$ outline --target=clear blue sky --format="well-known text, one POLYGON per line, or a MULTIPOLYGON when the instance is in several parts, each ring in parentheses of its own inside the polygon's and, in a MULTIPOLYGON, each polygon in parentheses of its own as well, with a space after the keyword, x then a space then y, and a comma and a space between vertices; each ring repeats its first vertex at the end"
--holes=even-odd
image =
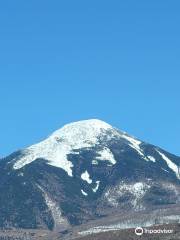
POLYGON ((180 23, 180 1, 160 0, 143 1, 136 0, 117 1, 96 0, 86 1, 82 0, 50 1, 41 0, 21 1, 8 0, 0 2, 0 156, 4 156, 18 149, 39 141, 66 123, 78 120, 92 118, 99 118, 146 141, 160 146, 180 156, 180 33, 179 29, 180 23))

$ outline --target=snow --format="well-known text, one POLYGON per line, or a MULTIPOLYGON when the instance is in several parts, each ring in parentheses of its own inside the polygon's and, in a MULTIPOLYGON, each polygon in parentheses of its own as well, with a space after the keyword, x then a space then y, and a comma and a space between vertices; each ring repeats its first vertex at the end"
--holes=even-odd
POLYGON ((67 172, 69 176, 72 176, 72 170, 73 164, 69 161, 67 159, 67 154, 71 152, 71 147, 65 144, 60 144, 57 142, 51 137, 44 141, 34 145, 28 148, 23 151, 23 156, 13 165, 14 169, 19 169, 23 167, 28 164, 29 164, 37 159, 44 159, 48 160, 48 164, 53 166, 62 168, 63 169, 67 172))
POLYGON ((145 190, 144 189, 144 183, 140 182, 135 183, 132 187, 132 192, 133 192, 135 196, 139 198, 140 196, 144 195, 145 190))
POLYGON ((97 160, 93 160, 92 163, 92 165, 98 165, 98 161, 97 160))
POLYGON ((91 147, 91 146, 96 144, 98 139, 97 139, 99 135, 101 135, 103 131, 107 131, 109 129, 114 129, 110 125, 102 121, 95 119, 91 119, 93 120, 87 120, 71 123, 66 125, 62 128, 56 131, 51 135, 54 137, 61 138, 63 141, 63 139, 69 142, 69 144, 76 147, 76 149, 82 148, 85 147, 91 147))
POLYGON ((168 191, 173 191, 175 195, 179 197, 179 190, 177 185, 170 183, 164 182, 166 183, 162 183, 162 185, 164 188, 170 190, 168 191))
POLYGON ((149 155, 147 156, 150 161, 155 162, 156 162, 156 159, 152 156, 149 155))
POLYGON ((82 236, 86 236, 88 235, 100 233, 113 231, 117 231, 121 229, 124 229, 135 228, 139 225, 144 227, 148 227, 154 224, 154 222, 153 220, 141 223, 137 223, 130 219, 131 220, 126 220, 118 223, 109 225, 105 225, 93 227, 83 231, 78 232, 78 234, 82 236))
POLYGON ((89 184, 93 183, 92 182, 92 179, 90 179, 90 176, 88 172, 86 170, 85 172, 81 174, 81 179, 85 181, 89 184))
POLYGON ((43 189, 42 187, 37 184, 38 187, 42 192, 44 196, 45 201, 48 208, 51 212, 55 225, 55 228, 59 226, 61 224, 68 224, 67 220, 62 216, 61 210, 60 208, 55 201, 53 201, 43 189))
POLYGON ((81 193, 85 196, 89 195, 84 191, 81 189, 81 193))
MULTIPOLYGON (((52 166, 60 168, 64 170, 69 176, 73 177, 73 163, 68 160, 68 154, 79 154, 79 151, 84 148, 92 148, 100 145, 101 147, 97 153, 97 157, 92 160, 92 165, 98 165, 99 161, 108 161, 110 166, 117 164, 113 154, 110 149, 106 146, 101 146, 99 141, 104 138, 108 140, 115 137, 125 139, 130 147, 137 151, 144 160, 149 161, 155 162, 157 160, 152 156, 145 156, 143 150, 140 146, 142 142, 134 138, 129 136, 125 133, 117 130, 110 125, 100 120, 95 119, 85 120, 68 124, 56 131, 46 139, 25 149, 21 151, 22 155, 18 158, 13 166, 14 169, 20 169, 38 159, 44 159, 46 163, 52 166)), ((177 165, 170 160, 169 158, 159 151, 158 152, 168 165, 175 173, 178 178, 180 178, 179 170, 177 165)), ((86 181, 90 183, 91 182, 90 178, 89 181, 86 175, 86 181)))
POLYGON ((138 152, 139 156, 140 154, 144 160, 149 161, 156 162, 155 158, 152 156, 145 156, 144 152, 143 151, 140 146, 142 142, 133 137, 128 136, 125 132, 125 134, 122 134, 121 137, 122 138, 126 139, 130 144, 128 145, 138 152))
MULTIPOLYGON (((128 229, 137 228, 137 226, 140 226, 144 228, 150 227, 156 225, 157 225, 157 220, 158 218, 158 223, 159 225, 166 224, 170 224, 176 222, 176 223, 180 223, 180 215, 176 215, 160 216, 157 217, 157 212, 155 215, 151 215, 146 218, 142 215, 142 219, 137 218, 137 219, 132 218, 118 221, 116 223, 107 225, 101 225, 89 228, 90 229, 85 229, 81 231, 78 232, 79 235, 84 236, 105 232, 116 231, 122 229, 128 229)), ((163 229, 159 229, 162 230, 163 232, 163 229)))
POLYGON ((14 165, 14 169, 19 169, 23 167, 28 164, 29 164, 37 159, 46 159, 48 164, 57 167, 61 168, 65 170, 69 176, 73 176, 72 170, 73 166, 72 162, 67 159, 67 155, 71 153, 78 154, 76 150, 83 148, 92 147, 99 143, 99 136, 105 135, 107 130, 115 130, 108 124, 102 121, 95 119, 90 120, 86 120, 72 123, 66 125, 60 129, 56 131, 49 137, 45 140, 39 143, 33 145, 29 147, 22 151, 23 156, 19 158, 14 165))
POLYGON ((169 171, 163 168, 161 168, 162 170, 168 173, 169 173, 169 171))
POLYGON ((22 172, 18 173, 18 175, 19 176, 23 177, 25 175, 23 174, 25 173, 22 172))
POLYGON ((143 209, 143 207, 139 204, 139 200, 144 196, 146 192, 150 187, 148 184, 142 182, 130 183, 125 183, 122 181, 118 186, 114 188, 110 188, 105 194, 105 197, 109 203, 113 206, 118 207, 118 201, 119 197, 124 195, 125 193, 129 193, 133 195, 133 198, 131 202, 135 210, 143 209))
POLYGON ((129 143, 130 141, 130 146, 136 150, 140 155, 144 157, 144 155, 140 147, 141 141, 140 141, 125 134, 124 134, 120 137, 125 138, 129 143))
POLYGON ((156 148, 156 150, 159 154, 166 162, 168 166, 176 175, 179 180, 180 178, 180 170, 177 165, 170 160, 167 156, 158 150, 156 148))
POLYGON ((100 151, 97 153, 101 156, 96 157, 96 160, 101 160, 105 161, 105 160, 110 162, 112 165, 116 164, 116 161, 112 153, 109 148, 105 148, 107 147, 104 148, 100 151))
POLYGON ((102 233, 112 231, 116 231, 120 229, 118 228, 113 227, 111 228, 106 228, 103 226, 101 227, 97 227, 91 228, 85 231, 78 232, 79 235, 85 236, 93 234, 102 233))
POLYGON ((95 194, 99 188, 100 182, 101 181, 96 181, 96 187, 92 189, 95 194))

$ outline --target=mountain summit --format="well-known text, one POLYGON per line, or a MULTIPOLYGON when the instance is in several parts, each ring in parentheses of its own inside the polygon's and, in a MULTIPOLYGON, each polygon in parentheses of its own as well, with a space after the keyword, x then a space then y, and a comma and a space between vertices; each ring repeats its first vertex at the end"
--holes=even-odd
MULTIPOLYGON (((7 228, 36 228, 64 230, 70 229, 75 226, 103 219, 107 223, 116 214, 120 217, 135 214, 149 213, 153 211, 159 211, 161 215, 174 215, 170 209, 178 208, 180 201, 179 187, 180 179, 180 172, 179 170, 180 158, 156 146, 144 142, 131 136, 124 132, 119 130, 104 122, 96 119, 91 119, 68 124, 56 131, 46 139, 25 149, 16 152, 5 158, 0 160, 0 227, 7 228)), ((152 217, 151 222, 156 221, 152 217)))
POLYGON ((107 131, 111 131, 111 133, 117 134, 116 130, 108 124, 99 120, 94 119, 90 120, 86 120, 68 124, 62 128, 56 131, 49 137, 45 140, 26 149, 22 151, 23 155, 14 165, 14 169, 19 169, 28 164, 34 161, 39 158, 42 158, 48 160, 50 165, 62 168, 67 172, 69 176, 72 176, 72 168, 73 166, 71 162, 67 160, 67 155, 71 153, 75 150, 85 148, 92 147, 98 144, 100 138, 106 135, 107 131))

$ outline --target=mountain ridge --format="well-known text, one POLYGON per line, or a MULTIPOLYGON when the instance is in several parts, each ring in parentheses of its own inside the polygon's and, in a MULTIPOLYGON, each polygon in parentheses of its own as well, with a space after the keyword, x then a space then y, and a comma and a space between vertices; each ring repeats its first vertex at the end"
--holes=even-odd
POLYGON ((115 212, 121 215, 138 212, 159 210, 164 211, 169 208, 180 205, 180 196, 179 185, 180 181, 179 168, 180 158, 156 146, 146 143, 123 132, 100 120, 91 119, 68 124, 53 133, 46 139, 23 150, 17 151, 0 161, 0 189, 1 193, 0 200, 0 223, 0 227, 6 228, 10 227, 56 229, 62 230, 91 221, 102 218, 106 216, 108 222, 115 212))

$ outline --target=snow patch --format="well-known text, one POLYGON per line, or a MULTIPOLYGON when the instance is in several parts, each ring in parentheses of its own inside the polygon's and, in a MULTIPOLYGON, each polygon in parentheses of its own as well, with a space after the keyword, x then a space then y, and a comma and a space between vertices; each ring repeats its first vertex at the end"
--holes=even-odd
POLYGON ((54 227, 56 228, 57 227, 60 225, 64 224, 68 224, 67 220, 62 216, 61 210, 59 206, 58 206, 56 202, 54 202, 42 188, 41 186, 37 185, 38 187, 43 193, 46 204, 48 208, 51 212, 55 225, 54 227))
POLYGON ((81 174, 81 179, 85 181, 89 184, 93 183, 92 182, 92 179, 90 179, 90 176, 88 172, 87 173, 87 169, 85 172, 81 174))
POLYGON ((144 156, 144 153, 140 146, 140 145, 142 142, 136 139, 125 134, 124 133, 121 137, 125 139, 131 144, 128 145, 137 151, 139 155, 141 155, 144 160, 149 161, 149 160, 148 158, 144 156))
POLYGON ((116 164, 116 161, 112 153, 109 148, 105 148, 107 147, 104 148, 100 151, 97 153, 101 156, 96 157, 96 161, 97 160, 109 161, 112 165, 116 164))
POLYGON ((156 159, 152 156, 149 155, 147 156, 150 161, 155 162, 156 162, 156 159))
POLYGON ((97 160, 93 160, 92 163, 92 165, 98 165, 98 161, 97 160))
POLYGON ((69 176, 73 176, 72 170, 73 164, 68 160, 67 156, 72 153, 74 154, 78 154, 77 150, 82 148, 86 148, 95 146, 99 141, 99 136, 105 135, 107 130, 112 130, 116 132, 110 125, 102 121, 95 119, 90 120, 86 120, 72 123, 66 125, 60 129, 54 132, 50 137, 43 141, 37 144, 35 144, 22 151, 22 156, 16 162, 13 167, 15 169, 19 169, 23 167, 28 164, 29 164, 37 159, 44 159, 48 161, 47 163, 50 165, 61 168, 65 170, 69 176))
POLYGON ((18 173, 18 175, 19 176, 23 177, 25 175, 23 174, 25 173, 22 172, 18 173))
POLYGON ((100 182, 101 181, 96 181, 96 187, 92 189, 94 193, 95 192, 96 193, 99 188, 100 182))
POLYGON ((168 191, 173 191, 174 192, 177 197, 178 195, 179 197, 180 193, 177 186, 171 183, 169 183, 165 182, 167 183, 162 183, 162 185, 164 188, 170 190, 168 191))
POLYGON ((169 173, 169 171, 163 168, 161 168, 162 170, 168 173, 169 173))
POLYGON ((67 158, 67 154, 71 152, 71 147, 65 143, 63 144, 59 144, 53 137, 49 137, 49 138, 37 144, 33 145, 29 147, 23 151, 23 156, 14 164, 13 168, 15 169, 19 169, 23 167, 28 164, 29 164, 37 159, 44 159, 48 161, 48 164, 57 167, 59 167, 65 170, 69 176, 72 176, 72 169, 73 165, 67 158))
POLYGON ((137 210, 143 209, 143 205, 142 207, 140 203, 139 205, 139 200, 144 196, 146 192, 150 187, 148 184, 141 182, 139 182, 131 184, 127 184, 123 182, 121 182, 117 187, 109 189, 105 194, 105 197, 109 203, 113 206, 118 207, 118 201, 119 197, 123 196, 124 194, 128 193, 133 195, 133 200, 132 198, 131 203, 134 209, 137 210))
POLYGON ((129 143, 130 141, 130 146, 136 150, 141 156, 145 156, 144 155, 140 147, 141 141, 138 140, 131 137, 127 135, 124 134, 120 137, 125 138, 129 143))
POLYGON ((102 232, 117 231, 121 229, 126 229, 135 228, 138 226, 144 227, 148 227, 152 226, 157 225, 157 219, 159 225, 165 224, 178 223, 180 222, 180 215, 175 215, 163 216, 157 217, 156 213, 155 216, 149 216, 149 218, 147 219, 142 218, 142 220, 138 219, 129 219, 115 223, 114 224, 98 226, 89 228, 89 229, 78 232, 79 235, 84 236, 100 233, 102 232))
POLYGON ((168 166, 176 175, 179 180, 180 178, 180 170, 178 166, 174 163, 164 154, 156 149, 156 150, 159 154, 166 162, 168 166))
POLYGON ((88 196, 88 194, 84 191, 81 189, 81 193, 85 196, 88 196))

